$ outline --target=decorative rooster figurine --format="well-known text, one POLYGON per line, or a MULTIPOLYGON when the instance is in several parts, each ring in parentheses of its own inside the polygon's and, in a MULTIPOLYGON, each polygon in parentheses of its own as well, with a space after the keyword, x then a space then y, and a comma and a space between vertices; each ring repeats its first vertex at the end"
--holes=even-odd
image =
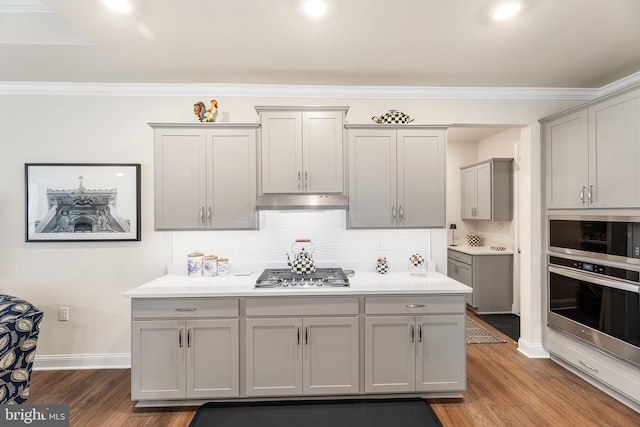
POLYGON ((216 118, 218 114, 218 105, 216 100, 212 98, 210 107, 206 111, 204 120, 201 121, 205 122, 215 122, 216 118))
POLYGON ((200 101, 196 103, 195 102, 193 110, 194 114, 198 117, 198 120, 202 122, 203 121, 205 117, 206 109, 205 104, 200 101))
POLYGON ((212 98, 211 103, 209 108, 205 110, 205 104, 200 101, 194 104, 194 113, 198 118, 202 122, 215 122, 218 114, 218 107, 217 100, 213 99, 212 98))

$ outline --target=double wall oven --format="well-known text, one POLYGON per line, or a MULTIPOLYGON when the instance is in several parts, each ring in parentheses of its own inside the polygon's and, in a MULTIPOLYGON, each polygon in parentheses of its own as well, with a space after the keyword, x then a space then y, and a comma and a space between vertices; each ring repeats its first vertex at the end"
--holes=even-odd
POLYGON ((549 236, 547 322, 550 327, 561 330, 590 343, 628 362, 640 366, 640 217, 588 216, 553 216, 549 217, 549 236))

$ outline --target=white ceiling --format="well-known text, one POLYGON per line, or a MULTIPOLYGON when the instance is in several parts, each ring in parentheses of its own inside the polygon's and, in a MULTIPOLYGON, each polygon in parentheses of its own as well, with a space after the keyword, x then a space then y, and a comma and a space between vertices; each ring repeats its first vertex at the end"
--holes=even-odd
POLYGON ((322 20, 310 20, 300 15, 298 0, 133 0, 136 12, 128 17, 114 15, 106 11, 99 0, 0 0, 0 81, 171 83, 246 83, 257 84, 379 86, 597 88, 640 71, 640 0, 525 0, 524 11, 514 20, 500 24, 492 22, 486 17, 495 0, 331 0, 329 14, 322 20))

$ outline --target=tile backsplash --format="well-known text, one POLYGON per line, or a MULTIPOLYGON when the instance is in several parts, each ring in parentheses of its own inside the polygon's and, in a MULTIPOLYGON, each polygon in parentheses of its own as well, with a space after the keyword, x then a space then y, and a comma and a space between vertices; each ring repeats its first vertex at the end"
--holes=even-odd
MULTIPOLYGON (((387 257, 391 271, 407 271, 409 257, 416 252, 430 259, 431 231, 427 229, 395 230, 346 230, 346 212, 342 210, 329 210, 325 211, 259 211, 260 230, 234 231, 207 231, 173 232, 173 264, 185 264, 188 253, 195 251, 229 258, 232 269, 243 270, 245 265, 259 264, 274 268, 286 267, 286 253, 292 253, 291 247, 295 239, 310 239, 315 246, 314 259, 318 266, 334 266, 365 271, 375 271, 376 258, 387 257)), ((299 246, 293 249, 299 250, 299 246)))

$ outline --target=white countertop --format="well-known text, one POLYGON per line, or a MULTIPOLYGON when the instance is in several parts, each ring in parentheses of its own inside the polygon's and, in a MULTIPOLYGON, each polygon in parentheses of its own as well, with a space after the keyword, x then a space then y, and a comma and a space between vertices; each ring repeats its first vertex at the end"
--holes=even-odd
POLYGON ((291 295, 299 296, 308 295, 323 295, 327 296, 354 295, 453 294, 464 294, 473 292, 471 288, 440 273, 428 271, 427 276, 413 276, 406 272, 390 273, 383 275, 372 272, 357 272, 350 279, 350 287, 274 288, 254 288, 255 282, 261 272, 256 272, 246 276, 236 276, 232 275, 221 277, 203 278, 190 278, 185 275, 172 274, 166 275, 126 292, 124 297, 135 298, 169 298, 192 297, 248 297, 291 295))
POLYGON ((462 245, 454 246, 449 245, 448 249, 471 255, 513 255, 513 249, 507 248, 503 251, 492 250, 490 246, 482 246, 474 247, 466 245, 462 245))

